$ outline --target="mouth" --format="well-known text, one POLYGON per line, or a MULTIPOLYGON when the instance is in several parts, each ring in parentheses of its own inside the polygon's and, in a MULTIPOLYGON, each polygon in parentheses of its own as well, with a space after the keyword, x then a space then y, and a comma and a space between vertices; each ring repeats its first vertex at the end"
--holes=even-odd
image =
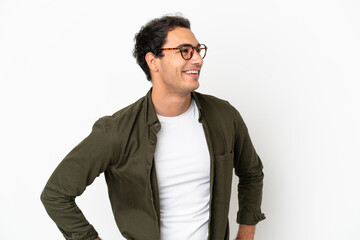
POLYGON ((190 70, 186 70, 182 72, 188 76, 195 78, 198 78, 200 73, 200 69, 188 69, 190 70))

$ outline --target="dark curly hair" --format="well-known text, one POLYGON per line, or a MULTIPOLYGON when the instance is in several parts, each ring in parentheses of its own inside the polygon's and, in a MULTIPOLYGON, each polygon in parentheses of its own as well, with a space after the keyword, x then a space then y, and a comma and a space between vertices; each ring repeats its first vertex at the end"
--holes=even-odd
POLYGON ((163 55, 161 50, 159 50, 165 42, 168 32, 172 30, 177 27, 181 27, 185 28, 190 29, 190 21, 182 16, 173 16, 167 15, 160 18, 153 19, 140 29, 140 31, 136 34, 134 39, 135 43, 135 47, 133 51, 133 55, 139 65, 146 74, 147 80, 151 81, 151 77, 149 68, 145 59, 145 57, 148 52, 152 52, 156 57, 162 57, 163 55))

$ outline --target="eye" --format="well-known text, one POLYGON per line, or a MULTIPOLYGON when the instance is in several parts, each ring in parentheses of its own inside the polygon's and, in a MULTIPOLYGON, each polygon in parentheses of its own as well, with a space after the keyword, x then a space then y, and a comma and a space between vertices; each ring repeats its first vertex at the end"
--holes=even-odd
POLYGON ((184 47, 180 50, 184 53, 189 53, 190 51, 191 50, 187 47, 184 47))

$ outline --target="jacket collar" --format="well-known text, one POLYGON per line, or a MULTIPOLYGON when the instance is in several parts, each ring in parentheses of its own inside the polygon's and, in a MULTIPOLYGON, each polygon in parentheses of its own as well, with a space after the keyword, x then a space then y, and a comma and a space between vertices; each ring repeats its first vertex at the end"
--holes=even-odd
POLYGON ((199 123, 202 120, 203 116, 203 110, 201 106, 199 97, 201 94, 197 92, 193 91, 191 94, 198 108, 199 112, 199 123))
POLYGON ((146 126, 149 126, 159 121, 156 114, 152 100, 151 96, 152 90, 152 88, 150 88, 150 89, 147 94, 146 94, 144 103, 145 111, 145 122, 146 126))
MULTIPOLYGON (((152 90, 152 88, 150 88, 145 97, 144 105, 145 107, 145 122, 147 126, 149 126, 159 121, 156 114, 152 100, 151 96, 152 90)), ((199 112, 199 119, 197 120, 201 121, 203 116, 203 111, 200 102, 199 97, 200 93, 193 91, 195 92, 191 92, 191 95, 195 102, 198 108, 199 112)))

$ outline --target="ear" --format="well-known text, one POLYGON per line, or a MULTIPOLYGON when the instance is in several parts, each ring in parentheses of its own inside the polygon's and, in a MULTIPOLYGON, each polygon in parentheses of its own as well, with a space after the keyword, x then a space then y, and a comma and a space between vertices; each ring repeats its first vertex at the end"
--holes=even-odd
POLYGON ((152 52, 148 52, 145 57, 145 59, 150 70, 150 71, 157 72, 159 71, 159 68, 158 63, 159 65, 158 61, 160 59, 156 57, 152 52))

